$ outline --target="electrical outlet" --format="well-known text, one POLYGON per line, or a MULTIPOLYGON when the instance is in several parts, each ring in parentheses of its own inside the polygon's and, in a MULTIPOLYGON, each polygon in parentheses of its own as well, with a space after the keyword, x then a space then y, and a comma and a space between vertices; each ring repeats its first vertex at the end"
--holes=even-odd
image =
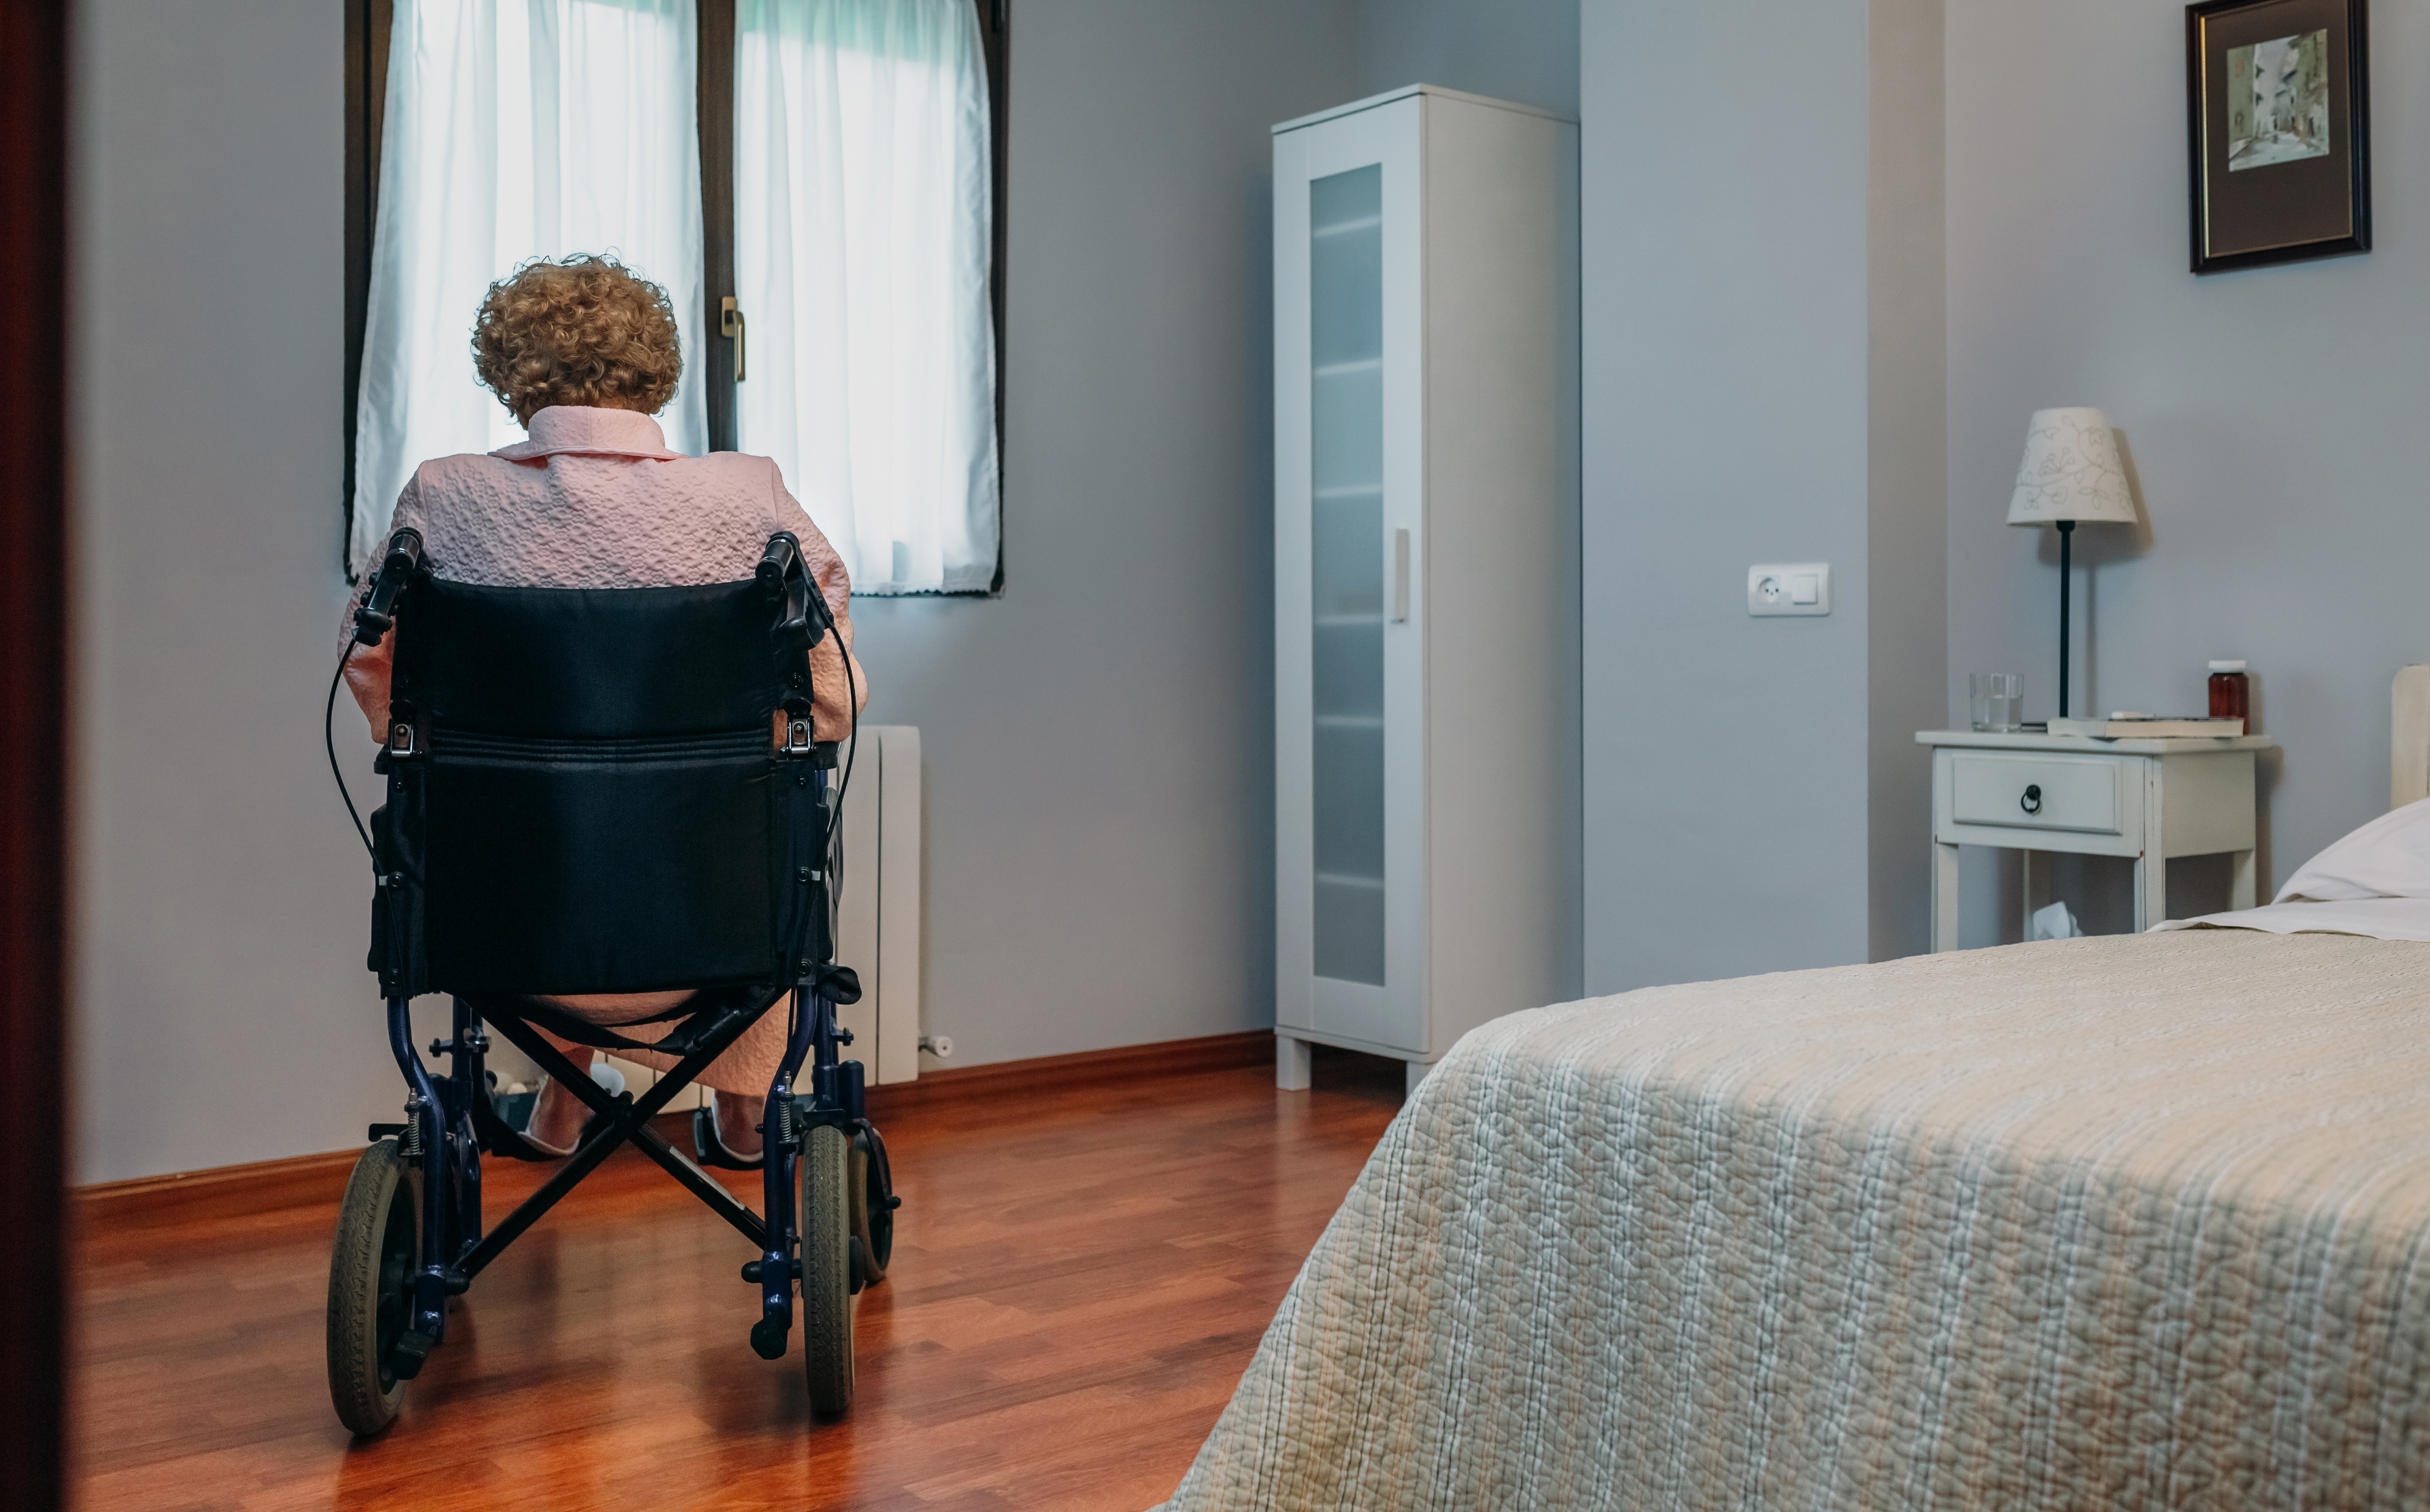
POLYGON ((1747 582, 1747 612, 1752 616, 1818 616, 1830 614, 1830 566, 1825 562, 1757 564, 1749 569, 1747 582))

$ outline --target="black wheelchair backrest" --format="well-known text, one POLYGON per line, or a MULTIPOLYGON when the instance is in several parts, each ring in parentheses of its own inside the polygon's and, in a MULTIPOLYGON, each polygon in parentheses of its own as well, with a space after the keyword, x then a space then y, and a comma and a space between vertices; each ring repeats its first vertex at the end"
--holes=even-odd
POLYGON ((557 739, 625 739, 687 736, 766 723, 787 697, 807 687, 807 661, 797 652, 783 657, 763 588, 757 580, 699 587, 574 590, 474 587, 435 579, 414 586, 399 629, 392 698, 419 716, 461 732, 557 739))
POLYGON ((789 753, 774 737, 779 709, 808 717, 810 689, 798 564, 769 577, 698 587, 570 590, 473 586, 418 575, 398 603, 386 806, 375 820, 379 889, 372 962, 390 990, 579 994, 791 982, 804 956, 818 957, 824 815, 809 752, 789 753))

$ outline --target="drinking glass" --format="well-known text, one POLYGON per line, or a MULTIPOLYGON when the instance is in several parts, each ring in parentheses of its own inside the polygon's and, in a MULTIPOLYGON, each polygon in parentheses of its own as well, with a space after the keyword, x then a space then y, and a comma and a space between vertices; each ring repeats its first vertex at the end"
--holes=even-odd
POLYGON ((1974 731, 1991 733, 2013 733, 2022 729, 2022 675, 2013 673, 1970 673, 1970 701, 1972 724, 1974 731))

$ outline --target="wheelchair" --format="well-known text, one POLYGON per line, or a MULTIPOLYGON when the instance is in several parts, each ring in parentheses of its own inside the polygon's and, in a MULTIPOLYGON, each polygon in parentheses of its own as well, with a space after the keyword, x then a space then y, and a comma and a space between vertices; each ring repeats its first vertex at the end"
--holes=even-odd
POLYGON ((784 1355, 799 1290, 808 1398, 817 1413, 839 1414, 852 1402, 854 1295, 885 1278, 898 1204, 880 1134, 865 1114, 863 1066, 841 1058, 836 1005, 858 1000, 856 975, 832 960, 833 744, 813 740, 807 652, 834 624, 791 535, 774 535, 750 578, 709 586, 591 590, 469 586, 432 576, 418 534, 407 528, 391 536, 345 656, 396 634, 389 736, 375 763, 387 790, 364 838, 375 870, 370 961, 386 999, 388 1042, 407 1085, 403 1122, 372 1125, 343 1199, 331 1259, 326 1362, 336 1415, 358 1436, 383 1431, 447 1328, 450 1301, 617 1147, 633 1144, 746 1238, 757 1256, 740 1268, 760 1302, 749 1343, 763 1359, 784 1355), (779 1002, 789 1004, 787 1048, 767 1093, 761 1217, 652 1128, 655 1114, 779 1002), (503 1034, 592 1112, 583 1141, 531 1198, 484 1231, 480 1158, 507 1131, 491 1103, 485 1024, 503 1034), (536 1002, 536 997, 696 989, 666 1038, 647 1045, 536 1002), (578 1045, 670 1054, 678 1063, 640 1096, 610 1094, 536 1031, 542 1027, 578 1045), (444 1076, 416 1052, 408 1007, 417 995, 452 996, 452 1036, 428 1047, 444 1076))

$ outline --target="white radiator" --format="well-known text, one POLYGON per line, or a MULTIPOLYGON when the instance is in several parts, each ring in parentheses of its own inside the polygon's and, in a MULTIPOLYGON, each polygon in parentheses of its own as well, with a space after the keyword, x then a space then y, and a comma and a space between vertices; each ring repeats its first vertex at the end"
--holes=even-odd
POLYGON ((839 1022, 856 1037, 843 1057, 862 1061, 871 1084, 912 1081, 918 1076, 921 1013, 923 798, 920 732, 915 726, 872 725, 860 731, 860 750, 843 803, 837 960, 857 972, 863 993, 860 1003, 840 1009, 839 1022))
MULTIPOLYGON (((837 960, 857 971, 864 992, 859 1003, 841 1008, 838 1021, 855 1038, 842 1058, 861 1060, 871 1084, 911 1081, 918 1076, 921 1007, 922 779, 920 735, 918 727, 873 725, 861 729, 840 834, 842 856, 837 881, 837 960)), ((655 1072, 609 1055, 636 1094, 655 1083, 655 1072)), ((700 1105, 700 1088, 691 1087, 669 1102, 670 1111, 700 1105)), ((841 760, 832 779, 840 780, 845 768, 841 760)), ((850 758, 854 748, 847 742, 841 754, 850 758)))

